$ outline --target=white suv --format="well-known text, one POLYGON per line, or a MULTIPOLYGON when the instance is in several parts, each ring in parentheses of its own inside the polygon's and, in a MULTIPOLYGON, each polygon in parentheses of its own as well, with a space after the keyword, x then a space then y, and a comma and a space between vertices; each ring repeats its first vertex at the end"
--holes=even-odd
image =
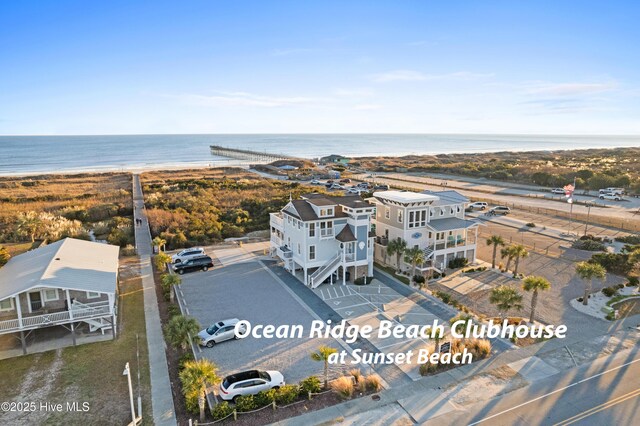
POLYGON ((252 370, 231 375, 224 378, 220 385, 220 397, 224 400, 233 400, 235 403, 237 396, 256 394, 261 391, 277 388, 285 385, 284 377, 279 371, 264 371, 252 370))
POLYGON ((469 210, 477 210, 475 209, 481 210, 485 210, 488 206, 489 205, 485 202, 475 202, 470 204, 469 204, 467 208, 469 210))
POLYGON ((185 249, 172 256, 172 263, 176 264, 177 263, 181 263, 191 259, 205 255, 204 249, 200 247, 185 249))
POLYGON ((608 192, 610 193, 601 193, 599 196, 600 199, 605 200, 605 199, 608 200, 620 201, 622 200, 622 196, 620 194, 612 192, 608 192))

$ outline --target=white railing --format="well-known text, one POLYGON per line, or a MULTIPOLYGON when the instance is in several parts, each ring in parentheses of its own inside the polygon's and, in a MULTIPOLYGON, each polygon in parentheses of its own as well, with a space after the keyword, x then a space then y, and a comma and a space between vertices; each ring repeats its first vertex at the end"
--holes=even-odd
POLYGON ((323 282, 329 275, 335 271, 335 270, 340 264, 342 260, 342 253, 338 252, 335 256, 313 273, 310 278, 310 283, 312 288, 315 288, 323 282))
MULTIPOLYGON (((77 320, 81 320, 89 318, 99 317, 111 314, 111 308, 106 300, 101 302, 94 302, 90 304, 83 304, 83 306, 78 308, 72 307, 72 311, 65 311, 25 317, 22 318, 22 326, 20 326, 20 321, 15 319, 0 321, 0 332, 9 332, 43 327, 62 324, 77 320)), ((73 305, 79 305, 76 301, 73 305)))
POLYGON ((282 216, 281 213, 270 213, 270 225, 278 229, 282 230, 284 226, 284 221, 282 216))
POLYGON ((346 254, 345 255, 345 261, 348 262, 353 262, 355 259, 355 253, 348 253, 346 254))

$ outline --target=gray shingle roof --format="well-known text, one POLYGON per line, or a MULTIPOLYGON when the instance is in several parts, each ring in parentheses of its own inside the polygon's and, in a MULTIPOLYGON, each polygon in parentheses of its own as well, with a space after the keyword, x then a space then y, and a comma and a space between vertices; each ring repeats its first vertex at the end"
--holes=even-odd
POLYGON ((354 235, 350 227, 351 226, 346 225, 338 234, 335 238, 339 241, 344 242, 348 242, 357 241, 357 239, 354 235))
POLYGON ((454 190, 436 191, 427 191, 429 190, 421 192, 424 194, 438 196, 440 199, 432 204, 433 206, 444 205, 456 204, 461 203, 465 203, 470 202, 468 198, 454 190))
POLYGON ((474 221, 468 220, 452 217, 453 218, 448 218, 431 220, 427 225, 436 231, 443 231, 459 229, 468 228, 475 225, 478 225, 478 223, 474 221))
POLYGON ((111 245, 69 238, 45 246, 25 253, 12 258, 0 271, 0 301, 36 287, 48 287, 105 293, 115 293, 117 284, 119 247, 111 245))

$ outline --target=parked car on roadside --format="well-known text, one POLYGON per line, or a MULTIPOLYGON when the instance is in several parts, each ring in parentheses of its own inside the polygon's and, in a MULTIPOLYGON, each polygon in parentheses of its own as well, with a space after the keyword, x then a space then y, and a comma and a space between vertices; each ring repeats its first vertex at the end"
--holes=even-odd
POLYGON ((492 208, 486 213, 489 215, 505 215, 509 214, 511 210, 509 207, 505 206, 497 206, 492 208))
POLYGON ((270 371, 252 370, 233 374, 224 378, 220 385, 220 398, 227 401, 231 400, 236 401, 237 396, 257 394, 259 392, 278 388, 285 385, 284 377, 279 371, 270 371))
POLYGON ((349 194, 352 194, 359 195, 366 190, 360 188, 354 187, 352 187, 347 190, 348 195, 349 194))
POLYGON ((210 348, 216 344, 227 340, 238 339, 237 335, 235 333, 235 326, 240 320, 236 318, 216 322, 209 327, 203 330, 198 333, 199 341, 198 343, 202 346, 210 348))
POLYGON ((339 181, 339 182, 344 184, 345 183, 351 183, 351 179, 348 178, 344 178, 339 181))
POLYGON ((373 187, 372 185, 366 182, 361 182, 356 185, 359 187, 368 190, 373 187))
POLYGON ((382 190, 386 191, 389 190, 389 185, 383 184, 378 184, 380 185, 375 185, 374 190, 382 190))
POLYGON ((565 194, 565 190, 562 188, 554 188, 550 191, 554 194, 565 194))
POLYGON ((197 257, 178 263, 173 266, 173 270, 177 273, 181 275, 187 272, 198 270, 207 271, 208 269, 213 267, 213 261, 211 257, 205 255, 203 256, 197 257))
POLYGON ((176 263, 180 263, 193 258, 205 255, 205 250, 200 247, 191 248, 185 249, 175 254, 171 258, 171 262, 175 264, 176 263))
POLYGON ((484 202, 475 202, 468 205, 467 209, 472 210, 484 210, 488 207, 488 203, 484 202))
POLYGON ((623 188, 607 187, 609 188, 604 188, 599 190, 599 194, 603 194, 620 195, 624 195, 625 192, 623 188))
POLYGON ((606 200, 622 201, 622 196, 616 193, 602 193, 599 195, 599 199, 606 200))
POLYGON ((309 182, 313 185, 321 185, 322 183, 322 182, 316 179, 314 179, 309 182))
POLYGON ((329 188, 329 189, 334 190, 345 190, 346 188, 346 187, 337 183, 333 183, 329 188))

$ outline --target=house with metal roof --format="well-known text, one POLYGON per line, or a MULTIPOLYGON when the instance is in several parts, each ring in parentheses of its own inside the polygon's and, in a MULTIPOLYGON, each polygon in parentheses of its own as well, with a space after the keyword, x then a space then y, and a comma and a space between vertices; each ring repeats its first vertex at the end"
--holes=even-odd
MULTIPOLYGON (((442 272, 450 260, 456 257, 463 257, 475 263, 478 223, 465 218, 465 206, 470 200, 454 190, 417 192, 391 190, 375 192, 369 201, 376 205, 377 211, 374 221, 376 236, 375 248, 377 260, 388 263, 395 263, 395 256, 386 256, 386 249, 389 241, 400 238, 406 241, 408 248, 418 247, 424 250, 426 262, 417 269, 424 272, 430 270, 442 272)), ((392 265, 400 269, 409 265, 392 265)))
POLYGON ((14 257, 0 271, 0 335, 11 334, 18 336, 21 342, 23 353, 27 354, 27 344, 29 336, 36 331, 54 327, 67 329, 71 333, 73 345, 76 345, 76 335, 80 328, 83 332, 104 334, 109 329, 115 338, 116 332, 116 315, 119 247, 111 245, 69 238, 61 240, 14 257))
POLYGON ((282 261, 285 269, 295 275, 300 277, 305 284, 314 288, 326 281, 333 283, 335 272, 338 280, 346 284, 348 274, 353 279, 364 275, 371 276, 373 272, 373 236, 371 222, 375 212, 375 207, 358 196, 331 196, 315 193, 303 195, 300 200, 292 200, 279 212, 270 214, 271 244, 271 253, 282 261))

